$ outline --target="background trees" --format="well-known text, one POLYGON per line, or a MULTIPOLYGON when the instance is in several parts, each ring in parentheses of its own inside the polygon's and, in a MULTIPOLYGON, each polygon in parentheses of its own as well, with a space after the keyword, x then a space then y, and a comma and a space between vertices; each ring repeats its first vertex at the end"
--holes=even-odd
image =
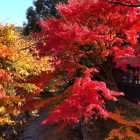
POLYGON ((30 32, 35 32, 40 31, 40 27, 39 26, 36 22, 41 21, 45 20, 44 19, 52 17, 59 18, 60 16, 58 12, 55 7, 56 7, 56 5, 60 2, 66 3, 68 1, 66 0, 37 0, 33 2, 33 6, 29 7, 27 10, 26 16, 27 20, 27 23, 24 23, 24 33, 25 35, 29 35, 30 32))

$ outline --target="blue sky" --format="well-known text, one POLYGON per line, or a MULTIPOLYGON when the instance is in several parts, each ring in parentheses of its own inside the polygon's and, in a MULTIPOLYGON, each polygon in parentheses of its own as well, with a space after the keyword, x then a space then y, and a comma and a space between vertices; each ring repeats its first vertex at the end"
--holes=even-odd
POLYGON ((0 3, 0 23, 14 23, 16 27, 17 26, 21 26, 23 25, 23 21, 26 21, 26 12, 27 8, 33 5, 33 3, 32 5, 33 0, 1 0, 0 3))

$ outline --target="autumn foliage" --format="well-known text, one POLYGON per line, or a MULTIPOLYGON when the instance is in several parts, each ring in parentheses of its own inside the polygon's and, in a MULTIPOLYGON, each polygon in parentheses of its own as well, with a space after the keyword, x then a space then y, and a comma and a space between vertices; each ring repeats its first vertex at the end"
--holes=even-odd
POLYGON ((11 123, 12 121, 10 117, 10 112, 14 115, 18 115, 22 110, 21 108, 27 104, 27 100, 32 100, 34 96, 39 93, 42 89, 40 85, 35 83, 31 81, 31 77, 36 77, 42 73, 42 72, 46 72, 54 70, 52 69, 50 63, 51 57, 43 56, 45 57, 39 57, 38 53, 34 46, 34 41, 28 38, 25 39, 25 38, 20 35, 21 34, 14 31, 14 26, 12 25, 0 25, 0 93, 0 125, 4 123, 11 123))
MULTIPOLYGON (((15 33, 12 26, 4 26, 0 25, 0 92, 1 90, 0 98, 0 114, 2 117, 0 124, 4 121, 3 116, 8 116, 8 113, 17 114, 21 112, 32 108, 37 109, 47 104, 57 104, 59 99, 63 102, 56 106, 49 117, 41 123, 44 124, 51 122, 57 123, 61 122, 63 127, 82 121, 82 123, 86 123, 92 120, 96 120, 99 118, 112 118, 113 115, 106 108, 106 101, 108 100, 117 101, 117 96, 124 95, 122 92, 118 92, 115 76, 115 69, 119 70, 128 71, 128 65, 133 67, 140 68, 140 45, 139 41, 140 21, 140 12, 138 7, 123 6, 123 5, 113 3, 108 0, 70 0, 68 4, 59 4, 57 8, 61 16, 59 19, 50 18, 38 23, 42 29, 40 32, 32 34, 32 41, 28 38, 24 39, 19 34, 15 33), (58 74, 61 80, 57 87, 58 89, 62 83, 65 87, 60 95, 47 100, 35 100, 35 96, 53 79, 57 79, 58 74), (65 89, 69 90, 69 86, 73 88, 67 96, 66 94, 62 100, 61 96, 65 93, 65 89)), ((129 3, 129 0, 119 1, 122 2, 129 3)), ((136 4, 137 0, 132 0, 133 4, 136 4)), ((55 92, 57 90, 51 90, 55 92)))
POLYGON ((63 122, 63 127, 69 124, 70 125, 72 125, 74 123, 78 123, 80 118, 84 118, 83 119, 84 122, 88 122, 89 120, 93 119, 97 120, 99 116, 101 119, 102 117, 105 118, 108 116, 107 110, 105 108, 105 104, 104 99, 112 100, 116 101, 117 100, 115 96, 123 95, 123 93, 121 93, 110 90, 107 88, 105 83, 97 81, 92 81, 90 72, 97 72, 97 70, 95 69, 89 69, 84 73, 84 77, 82 78, 78 78, 75 83, 73 88, 72 95, 65 100, 64 102, 57 106, 56 107, 51 116, 45 120, 42 124, 44 124, 48 122, 63 122))
MULTIPOLYGON (((116 100, 115 96, 122 95, 122 93, 113 91, 108 89, 107 87, 117 90, 117 87, 114 75, 114 71, 116 68, 124 71, 128 71, 128 65, 135 67, 140 67, 139 61, 137 61, 140 57, 139 33, 140 27, 140 21, 139 8, 135 7, 123 6, 119 4, 110 3, 110 1, 106 0, 100 0, 96 1, 90 0, 70 0, 68 4, 59 4, 57 8, 62 18, 56 19, 48 19, 42 22, 38 23, 42 28, 41 32, 33 35, 36 38, 41 37, 42 39, 37 45, 37 49, 42 57, 45 54, 55 57, 54 63, 54 67, 62 72, 66 73, 65 76, 68 80, 76 74, 76 70, 80 70, 83 74, 82 78, 78 78, 74 84, 73 92, 72 96, 68 97, 65 102, 56 107, 49 118, 42 123, 44 124, 49 121, 53 122, 57 122, 62 121, 64 125, 73 123, 78 122, 80 118, 84 118, 84 120, 89 120, 94 116, 107 117, 107 112, 105 106, 104 99, 112 100, 116 100), (89 75, 85 74, 96 67, 99 72, 94 74, 89 75)), ((121 2, 130 3, 126 0, 121 2)), ((137 1, 133 0, 134 5, 137 1)))

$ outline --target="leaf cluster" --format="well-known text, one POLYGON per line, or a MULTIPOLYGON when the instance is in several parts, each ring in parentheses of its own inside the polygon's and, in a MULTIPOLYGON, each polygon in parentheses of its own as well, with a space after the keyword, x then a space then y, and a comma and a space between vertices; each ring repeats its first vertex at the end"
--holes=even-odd
POLYGON ((38 87, 40 86, 35 83, 30 82, 31 76, 37 76, 43 72, 46 72, 54 70, 51 66, 50 62, 52 58, 47 56, 41 57, 39 56, 38 52, 35 48, 34 43, 35 45, 35 41, 34 41, 29 38, 24 38, 20 33, 15 31, 13 25, 0 25, 0 93, 0 109, 1 107, 0 116, 0 125, 4 125, 2 124, 7 123, 14 122, 10 119, 13 118, 11 114, 15 116, 19 114, 22 110, 21 107, 26 104, 26 96, 29 94, 37 92, 36 93, 36 94, 40 91, 42 87, 38 87))

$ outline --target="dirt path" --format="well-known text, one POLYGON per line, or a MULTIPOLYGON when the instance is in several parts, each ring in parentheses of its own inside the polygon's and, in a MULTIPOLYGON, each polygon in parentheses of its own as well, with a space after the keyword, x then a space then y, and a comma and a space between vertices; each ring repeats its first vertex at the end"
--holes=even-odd
MULTIPOLYGON (((73 129, 68 127, 63 130, 64 131, 58 132, 58 126, 53 124, 48 124, 44 126, 41 125, 41 123, 48 115, 48 111, 44 108, 39 111, 39 113, 33 113, 33 115, 29 118, 26 120, 29 120, 25 123, 15 127, 9 126, 10 129, 6 129, 6 132, 4 132, 8 135, 5 135, 4 140, 83 140, 87 133, 87 131, 91 132, 92 133, 88 133, 91 138, 94 138, 94 140, 103 140, 103 137, 100 136, 103 135, 102 129, 100 128, 104 128, 103 131, 106 131, 105 128, 108 130, 108 127, 110 130, 110 125, 107 121, 107 125, 105 120, 105 122, 104 122, 94 123, 93 127, 91 127, 91 126, 86 129, 82 129, 84 128, 80 125, 80 128, 73 129), (13 130, 13 129, 19 134, 16 135, 13 130)), ((130 119, 139 119, 140 117, 140 104, 131 102, 123 98, 121 98, 118 102, 114 103, 114 105, 108 107, 112 107, 114 111, 115 107, 120 107, 124 110, 123 115, 125 115, 130 119)), ((25 113, 22 115, 24 116, 22 117, 26 119, 25 113)), ((113 126, 112 123, 111 121, 111 126, 113 126)))
POLYGON ((39 116, 33 117, 27 122, 28 123, 24 125, 23 131, 18 138, 14 139, 15 140, 81 140, 81 139, 78 132, 74 132, 76 131, 69 129, 71 128, 65 128, 63 131, 59 132, 57 128, 58 128, 57 125, 52 124, 48 124, 44 126, 41 125, 41 123, 46 117, 47 115, 48 117, 47 111, 43 110, 42 110, 39 116))

